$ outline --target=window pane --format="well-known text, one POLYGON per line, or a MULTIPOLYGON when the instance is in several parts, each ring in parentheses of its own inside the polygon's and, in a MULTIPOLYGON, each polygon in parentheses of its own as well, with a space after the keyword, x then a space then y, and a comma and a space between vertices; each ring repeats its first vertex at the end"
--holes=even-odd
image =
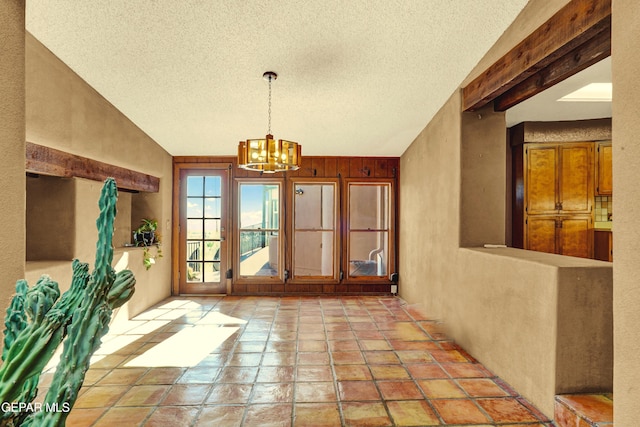
POLYGON ((203 221, 198 219, 187 219, 187 239, 203 239, 203 221))
POLYGON ((204 200, 205 206, 205 210, 204 210, 206 218, 221 218, 221 198, 205 198, 204 200))
POLYGON ((206 176, 205 181, 204 196, 221 196, 221 177, 217 176, 206 176))
POLYGON ((187 196, 203 196, 203 176, 188 176, 187 179, 187 196))
POLYGON ((350 229, 355 230, 385 230, 389 228, 389 184, 382 184, 380 185, 350 185, 349 190, 349 211, 350 229))
POLYGON ((274 276, 278 275, 279 256, 278 245, 278 236, 276 232, 254 231, 240 231, 240 276, 274 276))
POLYGON ((295 225, 296 229, 301 229, 314 230, 321 229, 332 230, 334 227, 334 185, 299 184, 295 186, 295 225))
POLYGON ((333 276, 334 272, 333 257, 333 248, 334 232, 308 231, 295 232, 294 251, 294 276, 333 276))
POLYGON ((205 241, 204 258, 205 261, 220 261, 220 241, 205 241))
POLYGON ((220 239, 220 235, 221 219, 205 219, 204 222, 205 229, 204 232, 204 239, 220 239))
POLYGON ((218 262, 204 262, 204 275, 203 282, 220 282, 220 273, 219 269, 220 267, 218 262))
POLYGON ((187 251, 186 255, 188 261, 199 261, 203 259, 203 250, 201 241, 187 241, 187 251))
POLYGON ((350 232, 349 239, 349 276, 386 276, 387 272, 388 254, 388 232, 350 232))
POLYGON ((187 262, 187 282, 202 282, 203 278, 203 273, 202 275, 203 267, 203 263, 199 262, 187 262))
POLYGON ((203 200, 200 198, 196 198, 190 197, 192 198, 187 198, 187 218, 203 218, 203 200))
POLYGON ((279 229, 279 185, 275 184, 243 184, 240 185, 240 228, 245 229, 279 229))

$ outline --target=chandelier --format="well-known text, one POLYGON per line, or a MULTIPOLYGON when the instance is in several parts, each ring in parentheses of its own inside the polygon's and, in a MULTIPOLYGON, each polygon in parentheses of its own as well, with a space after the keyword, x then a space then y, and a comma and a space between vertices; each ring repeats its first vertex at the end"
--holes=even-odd
POLYGON ((268 109, 268 133, 264 139, 249 139, 246 141, 240 141, 238 148, 238 167, 244 169, 258 171, 266 173, 272 173, 299 169, 301 161, 301 146, 295 142, 283 140, 275 140, 271 132, 271 88, 272 80, 277 80, 277 73, 269 71, 263 74, 263 78, 268 81, 269 86, 268 109))

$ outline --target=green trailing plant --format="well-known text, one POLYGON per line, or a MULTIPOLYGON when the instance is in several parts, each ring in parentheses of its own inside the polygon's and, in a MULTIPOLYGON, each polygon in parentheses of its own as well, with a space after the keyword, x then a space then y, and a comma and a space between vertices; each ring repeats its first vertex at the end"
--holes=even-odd
POLYGON ((161 247, 161 237, 159 232, 157 231, 158 223, 156 219, 143 218, 138 228, 133 231, 133 239, 136 246, 143 247, 143 263, 147 271, 154 264, 156 258, 162 258, 163 255, 161 247), (155 255, 151 255, 151 247, 156 247, 155 255))
POLYGON ((63 426, 68 415, 76 400, 90 364, 90 358, 101 342, 101 338, 106 334, 113 309, 120 306, 130 299, 134 291, 135 279, 131 271, 125 270, 116 273, 111 266, 113 258, 113 226, 116 213, 117 190, 115 182, 111 177, 105 181, 99 201, 100 213, 97 221, 98 237, 94 271, 89 273, 89 265, 76 260, 72 261, 73 275, 69 290, 60 297, 59 284, 46 275, 42 276, 33 287, 29 288, 26 281, 20 279, 16 285, 16 292, 7 310, 4 335, 3 363, 0 369, 0 400, 3 406, 0 416, 0 426, 63 426), (62 342, 63 348, 59 362, 47 393, 41 403, 34 403, 40 374, 62 342))

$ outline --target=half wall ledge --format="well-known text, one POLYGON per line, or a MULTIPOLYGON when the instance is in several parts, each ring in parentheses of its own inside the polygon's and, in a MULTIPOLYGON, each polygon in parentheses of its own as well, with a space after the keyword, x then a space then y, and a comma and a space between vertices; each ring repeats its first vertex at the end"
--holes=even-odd
POLYGON ((443 319, 449 335, 478 360, 510 384, 553 419, 555 394, 599 391, 608 392, 613 391, 613 276, 611 263, 505 247, 501 248, 460 248, 458 280, 451 296, 450 312, 443 319))

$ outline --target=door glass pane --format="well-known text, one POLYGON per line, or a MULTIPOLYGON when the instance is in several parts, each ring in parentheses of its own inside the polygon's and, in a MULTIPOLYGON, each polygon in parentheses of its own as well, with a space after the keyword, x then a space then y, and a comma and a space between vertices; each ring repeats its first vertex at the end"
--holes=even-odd
POLYGON ((351 230, 386 230, 389 226, 389 184, 371 185, 357 184, 349 186, 349 217, 351 230))
POLYGON ((193 240, 196 239, 203 239, 203 220, 197 219, 187 219, 187 239, 193 240))
POLYGON ((218 196, 218 198, 205 198, 204 201, 205 206, 204 213, 204 217, 209 218, 220 218, 221 214, 221 200, 218 196))
POLYGON ((204 196, 212 196, 221 197, 221 177, 217 176, 207 176, 203 178, 205 178, 204 191, 204 196))
POLYGON ((205 219, 204 222, 204 239, 220 239, 221 223, 221 219, 205 219))
POLYGON ((240 258, 240 276, 279 276, 280 256, 279 228, 280 224, 279 218, 280 210, 280 185, 272 183, 239 183, 239 216, 240 224, 238 249, 240 258))
POLYGON ((203 218, 203 201, 201 198, 189 197, 187 200, 187 217, 192 218, 203 218))
POLYGON ((387 272, 388 252, 388 232, 368 231, 351 231, 349 237, 349 252, 350 256, 349 267, 349 276, 386 276, 387 272))
POLYGON ((203 196, 203 176, 188 176, 187 179, 187 197, 194 196, 203 196))
POLYGON ((294 276, 334 276, 334 235, 333 231, 298 231, 295 233, 294 248, 294 276))

